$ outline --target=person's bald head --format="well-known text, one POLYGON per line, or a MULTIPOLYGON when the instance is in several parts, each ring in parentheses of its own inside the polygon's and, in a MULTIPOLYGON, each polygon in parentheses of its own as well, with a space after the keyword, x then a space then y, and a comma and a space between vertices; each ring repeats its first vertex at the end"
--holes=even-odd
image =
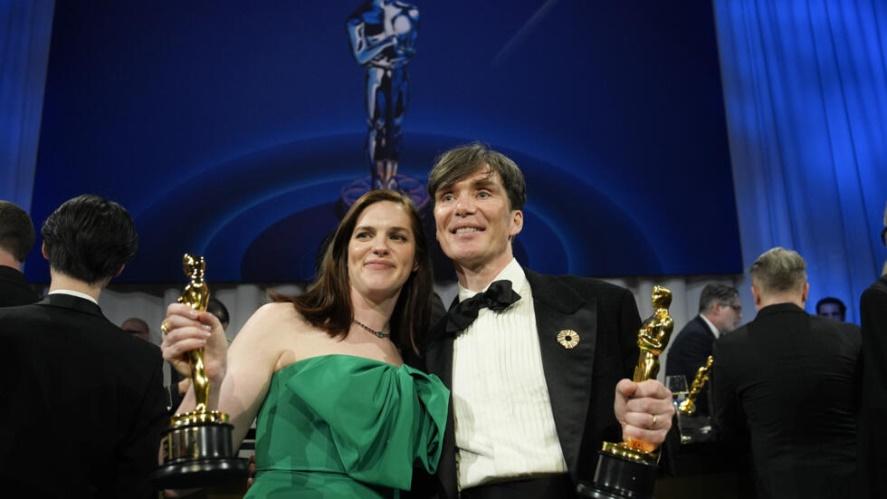
POLYGON ((134 317, 126 320, 122 323, 121 327, 124 331, 133 335, 146 341, 150 341, 150 329, 146 321, 139 318, 134 317))

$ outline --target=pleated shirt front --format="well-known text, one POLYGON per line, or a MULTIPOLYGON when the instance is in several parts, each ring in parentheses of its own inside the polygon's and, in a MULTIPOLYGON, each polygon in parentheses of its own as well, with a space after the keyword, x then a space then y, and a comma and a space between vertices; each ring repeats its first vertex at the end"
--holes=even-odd
MULTIPOLYGON (((509 280, 521 299, 500 313, 485 308, 480 310, 477 320, 454 340, 452 391, 458 466, 458 480, 460 489, 505 479, 568 472, 557 435, 542 363, 531 288, 523 270, 515 259, 492 281, 509 280)), ((464 300, 478 293, 459 286, 459 300, 464 300)))

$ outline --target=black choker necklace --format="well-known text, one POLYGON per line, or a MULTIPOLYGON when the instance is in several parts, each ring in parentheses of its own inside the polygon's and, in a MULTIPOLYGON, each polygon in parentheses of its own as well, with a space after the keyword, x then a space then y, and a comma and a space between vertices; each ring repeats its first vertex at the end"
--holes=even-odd
POLYGON ((380 338, 386 338, 390 336, 390 332, 385 332, 381 330, 377 331, 355 319, 354 318, 353 322, 367 331, 372 334, 380 338))

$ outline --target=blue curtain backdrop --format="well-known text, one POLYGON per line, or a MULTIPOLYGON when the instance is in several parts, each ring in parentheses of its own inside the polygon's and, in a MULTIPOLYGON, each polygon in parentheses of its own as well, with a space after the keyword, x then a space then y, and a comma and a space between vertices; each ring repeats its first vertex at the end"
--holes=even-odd
MULTIPOLYGON (((885 255, 877 236, 887 195, 887 7, 882 0, 785 1, 747 0, 714 0, 744 262, 746 267, 763 251, 777 244, 797 249, 808 261, 813 301, 829 293, 848 302, 850 320, 855 320, 859 294, 877 275, 885 255)), ((30 206, 53 10, 51 0, 0 0, 0 198, 30 206)))
POLYGON ((847 303, 849 320, 856 320, 859 294, 880 274, 880 263, 885 255, 878 236, 887 197, 887 4, 881 0, 787 1, 746 0, 716 0, 715 8, 743 255, 746 270, 760 252, 777 245, 794 248, 806 258, 811 286, 811 305, 824 295, 835 295, 847 303))
POLYGON ((43 96, 51 35, 54 0, 0 0, 0 199, 11 201, 27 209, 30 205, 34 175, 43 101, 43 96))

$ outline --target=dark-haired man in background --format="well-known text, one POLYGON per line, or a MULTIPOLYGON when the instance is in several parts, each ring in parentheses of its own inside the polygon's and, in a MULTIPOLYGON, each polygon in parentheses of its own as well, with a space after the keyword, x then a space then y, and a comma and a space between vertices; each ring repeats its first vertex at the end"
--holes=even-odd
POLYGON ((12 203, 0 200, 0 307, 29 304, 36 302, 39 298, 37 294, 26 281, 22 272, 23 264, 35 241, 35 235, 32 223, 27 213, 19 207, 12 203))
MULTIPOLYGON (((709 284, 704 287, 699 300, 699 315, 686 324, 674 340, 667 353, 666 366, 666 375, 684 375, 689 388, 699 368, 703 366, 711 353, 714 341, 719 337, 736 329, 741 320, 741 306, 738 291, 735 287, 719 284, 709 284)), ((708 388, 698 395, 697 406, 700 414, 709 415, 708 388)))
POLYGON ((147 476, 156 465, 160 433, 164 425, 165 408, 160 349, 125 333, 105 318, 97 302, 102 291, 136 253, 138 238, 131 218, 122 206, 96 196, 84 195, 65 202, 49 216, 42 228, 42 253, 49 260, 51 280, 49 294, 43 301, 30 305, 0 309, 0 341, 6 352, 0 367, 0 469, 0 482, 8 497, 148 498, 153 494, 147 476))

